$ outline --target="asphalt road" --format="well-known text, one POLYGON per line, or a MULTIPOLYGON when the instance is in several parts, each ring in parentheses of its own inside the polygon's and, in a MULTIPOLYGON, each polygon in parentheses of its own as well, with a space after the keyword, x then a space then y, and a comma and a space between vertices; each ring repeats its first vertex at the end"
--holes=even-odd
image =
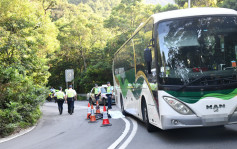
MULTIPOLYGON (((93 149, 104 149, 115 146, 110 146, 117 142, 116 148, 122 148, 127 143, 126 149, 142 149, 146 148, 153 149, 236 149, 237 143, 237 125, 231 125, 223 127, 190 128, 183 129, 169 130, 164 131, 160 130, 152 133, 147 132, 144 124, 132 117, 129 117, 125 119, 109 119, 113 126, 105 127, 100 127, 102 120, 92 124, 85 120, 87 109, 87 102, 76 102, 75 113, 72 115, 67 114, 66 105, 64 105, 64 112, 62 116, 58 114, 56 103, 46 103, 43 107, 43 116, 35 129, 24 135, 6 142, 0 144, 0 149, 93 149), (134 130, 136 123, 138 123, 138 128, 134 130), (123 134, 124 138, 120 138, 123 134)), ((114 105, 113 107, 113 111, 119 110, 114 105)))
POLYGON ((129 144, 127 148, 136 149, 142 149, 141 145, 142 146, 146 145, 146 148, 153 149, 236 149, 237 147, 237 125, 230 125, 222 127, 214 127, 190 128, 170 130, 159 130, 156 132, 151 133, 147 132, 145 126, 139 122, 138 125, 138 131, 130 144, 129 144))
POLYGON ((88 120, 85 120, 87 113, 87 102, 75 102, 75 110, 73 115, 69 115, 67 112, 67 106, 68 105, 64 104, 64 110, 62 115, 59 116, 56 103, 50 102, 52 103, 45 103, 42 109, 43 111, 43 116, 40 121, 36 128, 30 132, 24 135, 11 140, 0 144, 0 149, 93 149, 104 149, 111 145, 121 134, 124 128, 124 124, 123 120, 119 119, 110 119, 110 123, 112 123, 112 126, 106 127, 100 127, 102 123, 102 119, 96 123, 88 123, 88 120))

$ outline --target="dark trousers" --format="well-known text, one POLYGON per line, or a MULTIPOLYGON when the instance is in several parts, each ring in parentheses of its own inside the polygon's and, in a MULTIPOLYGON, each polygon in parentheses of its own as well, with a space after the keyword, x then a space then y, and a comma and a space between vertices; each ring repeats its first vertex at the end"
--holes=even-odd
POLYGON ((112 94, 108 94, 106 95, 108 99, 108 109, 111 109, 112 107, 112 94))
POLYGON ((71 114, 73 113, 74 105, 74 99, 72 98, 67 98, 68 109, 68 113, 71 114))
POLYGON ((96 101, 99 100, 99 96, 101 95, 97 94, 96 93, 95 98, 96 101), (97 95, 97 96, 96 97, 96 95, 97 95))
POLYGON ((60 115, 62 114, 63 110, 63 106, 64 100, 63 99, 59 99, 57 100, 58 106, 58 107, 60 115))
POLYGON ((74 99, 73 97, 72 106, 72 113, 74 113, 74 99))

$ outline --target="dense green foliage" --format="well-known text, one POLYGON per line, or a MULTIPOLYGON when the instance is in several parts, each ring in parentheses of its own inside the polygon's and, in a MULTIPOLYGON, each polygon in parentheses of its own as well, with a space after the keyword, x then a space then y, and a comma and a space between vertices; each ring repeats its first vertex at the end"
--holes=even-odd
MULTIPOLYGON (((52 58, 50 71, 52 75, 49 79, 49 85, 56 87, 61 86, 65 87, 64 70, 67 69, 74 69, 75 73, 75 79, 74 81, 76 90, 82 93, 86 93, 93 87, 94 83, 103 84, 108 81, 112 81, 112 59, 115 52, 131 35, 136 28, 152 14, 170 10, 187 8, 187 1, 178 0, 176 1, 178 5, 169 4, 163 7, 160 5, 150 5, 144 4, 142 0, 122 0, 118 5, 113 1, 104 2, 103 0, 99 1, 104 3, 103 7, 107 7, 109 3, 113 3, 106 13, 111 15, 103 15, 105 9, 95 9, 93 5, 103 6, 98 1, 100 0, 95 0, 95 2, 92 6, 93 1, 83 0, 69 0, 70 3, 62 3, 57 5, 52 11, 52 17, 60 32, 57 39, 60 40, 61 50, 57 51, 55 58, 52 58), (102 78, 100 78, 100 74, 104 74, 102 78)), ((203 6, 215 7, 222 4, 223 0, 214 0, 204 1, 192 0, 192 7, 205 7, 203 6)))
POLYGON ((59 48, 59 43, 56 38, 58 31, 55 25, 51 22, 50 17, 44 14, 44 10, 39 7, 39 2, 30 2, 27 0, 2 0, 0 4, 0 59, 1 63, 0 70, 0 93, 1 97, 0 102, 0 136, 4 136, 12 132, 16 129, 32 125, 36 122, 40 115, 39 105, 45 98, 46 93, 45 86, 48 82, 47 80, 50 75, 48 71, 47 61, 49 56, 48 53, 53 53, 55 49, 59 48))
POLYGON ((235 10, 237 11, 237 4, 236 0, 224 0, 220 5, 221 7, 234 9, 235 10))
POLYGON ((90 0, 68 0, 68 2, 76 5, 83 3, 84 4, 88 4, 86 5, 90 6, 94 13, 98 14, 104 17, 108 17, 109 16, 112 9, 114 7, 121 2, 119 1, 121 0, 92 0, 94 1, 90 0))
POLYGON ((60 50, 56 52, 50 63, 51 68, 50 69, 51 75, 49 79, 49 85, 56 87, 61 86, 65 87, 65 75, 64 73, 65 69, 74 69, 75 75, 75 79, 74 81, 75 87, 78 92, 85 93, 91 90, 95 83, 100 84, 98 85, 104 84, 108 81, 112 82, 112 59, 115 52, 129 37, 142 21, 145 21, 151 14, 169 10, 178 9, 178 5, 168 5, 164 7, 144 4, 141 0, 137 0, 133 1, 123 0, 117 5, 116 1, 109 1, 97 0, 91 5, 92 1, 71 0, 70 2, 78 5, 62 2, 57 4, 57 6, 52 10, 52 14, 51 16, 59 30, 59 33, 57 38, 60 42, 60 50), (108 7, 108 3, 110 8, 107 10, 106 14, 110 14, 107 18, 104 12, 105 9, 95 9, 94 5, 98 6, 108 7))
MULTIPOLYGON (((91 90, 95 83, 100 84, 104 84, 108 81, 112 82, 112 61, 114 54, 121 45, 129 38, 136 28, 152 14, 170 10, 187 8, 187 0, 176 0, 177 5, 167 5, 163 7, 160 5, 146 5, 143 0, 73 0, 1 0, 0 5, 0 59, 1 63, 0 68, 0 136, 4 136, 17 130, 23 128, 33 125, 40 116, 40 105, 43 101, 47 93, 46 85, 56 87, 61 86, 65 89, 65 69, 74 69, 75 75, 74 83, 76 91, 80 93, 85 93, 91 90)), ((237 9, 235 0, 192 0, 192 7, 201 7, 205 6, 214 7, 224 7, 237 9)))

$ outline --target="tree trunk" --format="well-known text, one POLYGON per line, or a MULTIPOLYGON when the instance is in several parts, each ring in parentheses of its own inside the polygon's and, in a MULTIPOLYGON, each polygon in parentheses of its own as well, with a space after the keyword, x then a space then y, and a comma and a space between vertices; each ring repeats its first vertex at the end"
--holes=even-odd
POLYGON ((85 71, 87 68, 86 59, 83 52, 83 49, 81 49, 81 53, 84 65, 85 71))

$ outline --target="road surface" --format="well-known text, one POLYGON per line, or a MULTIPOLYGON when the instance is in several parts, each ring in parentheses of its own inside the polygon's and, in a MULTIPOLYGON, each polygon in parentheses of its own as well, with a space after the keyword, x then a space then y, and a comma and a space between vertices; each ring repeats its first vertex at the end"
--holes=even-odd
MULTIPOLYGON (((109 119, 113 126, 105 127, 100 127, 103 121, 99 119, 97 123, 90 123, 86 120, 87 102, 84 101, 75 103, 75 112, 72 116, 68 114, 66 109, 67 105, 64 103, 64 111, 63 115, 58 115, 57 106, 54 102, 49 103, 45 103, 42 109, 43 111, 43 115, 36 128, 30 132, 24 135, 0 144, 0 149, 93 149, 119 148, 138 149, 142 149, 146 148, 153 149, 222 149, 224 148, 229 149, 236 149, 237 143, 237 125, 231 125, 223 127, 190 128, 186 129, 180 129, 164 131, 160 130, 152 133, 147 132, 144 124, 140 121, 132 117, 129 117, 121 119, 109 119)), ((118 109, 114 105, 112 111, 117 111, 118 109)))

